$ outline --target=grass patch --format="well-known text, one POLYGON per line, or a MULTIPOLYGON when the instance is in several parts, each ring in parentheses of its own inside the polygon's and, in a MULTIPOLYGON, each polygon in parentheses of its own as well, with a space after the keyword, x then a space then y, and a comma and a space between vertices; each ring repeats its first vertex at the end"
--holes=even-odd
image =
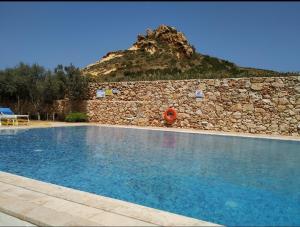
POLYGON ((88 119, 86 114, 85 113, 77 112, 72 112, 74 113, 70 113, 66 116, 65 121, 68 122, 87 122, 88 119))

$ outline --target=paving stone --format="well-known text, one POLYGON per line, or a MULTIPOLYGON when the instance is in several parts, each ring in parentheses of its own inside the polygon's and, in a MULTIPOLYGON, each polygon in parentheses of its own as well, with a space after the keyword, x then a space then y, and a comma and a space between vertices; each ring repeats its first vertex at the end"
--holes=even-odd
POLYGON ((89 220, 94 221, 104 226, 121 226, 119 225, 126 226, 154 226, 156 225, 152 224, 146 222, 131 218, 127 217, 112 213, 107 212, 103 212, 103 213, 97 215, 90 218, 89 220))
POLYGON ((6 214, 0 212, 0 226, 27 226, 25 227, 30 226, 36 226, 31 223, 27 222, 26 222, 22 220, 6 214))

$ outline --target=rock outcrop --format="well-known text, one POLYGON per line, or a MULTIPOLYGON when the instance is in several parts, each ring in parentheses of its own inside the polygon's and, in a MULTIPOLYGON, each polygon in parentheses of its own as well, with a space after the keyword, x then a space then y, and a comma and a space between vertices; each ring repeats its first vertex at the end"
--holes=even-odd
POLYGON ((82 69, 83 74, 87 75, 102 81, 117 81, 140 80, 175 79, 182 79, 182 73, 185 73, 185 78, 193 78, 197 77, 198 73, 211 72, 215 71, 219 72, 227 72, 237 70, 237 66, 230 62, 197 53, 195 49, 188 41, 184 34, 176 30, 176 28, 164 25, 161 25, 155 30, 147 29, 146 34, 141 34, 137 36, 137 40, 131 47, 126 50, 113 51, 108 53, 98 61, 89 65, 82 69))
POLYGON ((138 35, 137 42, 134 43, 132 47, 128 49, 134 51, 139 50, 143 50, 151 54, 153 54, 158 51, 159 51, 161 45, 166 45, 163 47, 173 51, 173 54, 177 56, 177 58, 184 57, 191 57, 195 53, 195 49, 189 44, 186 38, 182 32, 178 32, 174 27, 170 27, 165 25, 162 25, 153 31, 147 28, 146 35, 138 35))

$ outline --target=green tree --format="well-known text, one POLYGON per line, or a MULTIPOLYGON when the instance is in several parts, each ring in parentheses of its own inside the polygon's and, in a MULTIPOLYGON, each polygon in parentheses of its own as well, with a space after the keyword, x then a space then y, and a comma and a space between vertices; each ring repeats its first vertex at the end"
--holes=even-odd
POLYGON ((72 64, 68 66, 58 65, 53 72, 37 64, 29 65, 22 62, 13 68, 8 68, 4 70, 0 70, 0 102, 17 103, 17 111, 18 113, 22 112, 20 107, 24 106, 24 103, 28 102, 31 103, 34 108, 34 114, 38 114, 38 119, 40 119, 40 113, 44 110, 47 105, 51 105, 55 100, 62 99, 67 97, 71 100, 81 100, 85 98, 87 93, 88 82, 87 77, 82 75, 79 69, 72 64))
POLYGON ((36 112, 38 116, 38 120, 40 120, 40 114, 42 110, 43 106, 44 94, 44 80, 48 72, 42 67, 36 64, 35 64, 30 67, 30 69, 28 75, 24 75, 26 76, 26 82, 29 99, 30 103, 34 106, 35 112, 36 112))
POLYGON ((62 65, 58 65, 54 70, 54 75, 56 83, 56 86, 58 86, 58 99, 64 99, 66 94, 67 84, 67 79, 66 74, 64 70, 64 66, 62 65))
POLYGON ((67 83, 68 97, 72 100, 79 100, 86 99, 87 94, 88 90, 88 82, 87 77, 81 74, 80 70, 71 64, 70 66, 67 66, 64 68, 66 73, 67 79, 67 83))

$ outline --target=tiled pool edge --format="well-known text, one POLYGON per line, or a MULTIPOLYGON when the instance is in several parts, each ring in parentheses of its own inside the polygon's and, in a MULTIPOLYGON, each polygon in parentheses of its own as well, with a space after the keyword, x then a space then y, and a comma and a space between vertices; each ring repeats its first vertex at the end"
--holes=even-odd
MULTIPOLYGON (((164 211, 143 206, 119 200, 73 189, 40 181, 9 173, 0 171, 0 182, 8 185, 12 185, 17 187, 47 195, 56 198, 98 209, 114 214, 120 215, 153 225, 166 226, 219 226, 216 224, 192 218, 179 215, 164 211)), ((0 205, 0 211, 17 217, 37 225, 46 224, 37 222, 31 218, 27 218, 21 214, 11 213, 2 205, 0 205)))

